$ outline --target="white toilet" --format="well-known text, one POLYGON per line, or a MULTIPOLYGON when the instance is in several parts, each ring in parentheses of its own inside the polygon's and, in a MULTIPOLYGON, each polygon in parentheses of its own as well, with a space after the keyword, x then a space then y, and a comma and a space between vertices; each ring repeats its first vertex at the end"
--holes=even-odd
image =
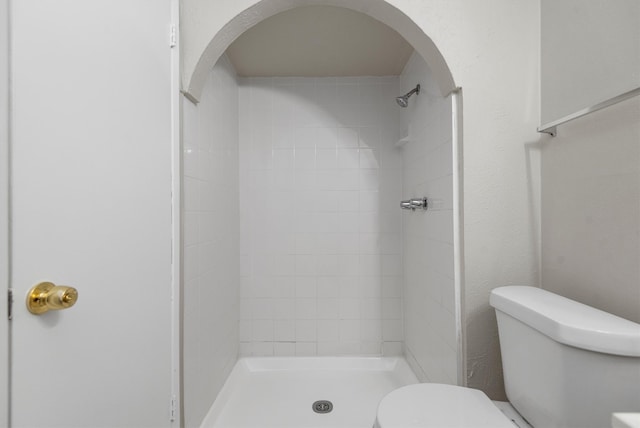
MULTIPOLYGON (((535 428, 567 427, 602 428, 611 427, 611 414, 615 412, 640 412, 640 325, 537 288, 522 286, 507 286, 494 289, 491 293, 490 304, 496 309, 506 392, 511 404, 524 419, 535 428)), ((508 417, 481 391, 457 386, 425 383, 406 386, 391 392, 380 401, 374 428, 408 428, 412 427, 465 428, 479 427, 514 428, 518 424, 508 417)))

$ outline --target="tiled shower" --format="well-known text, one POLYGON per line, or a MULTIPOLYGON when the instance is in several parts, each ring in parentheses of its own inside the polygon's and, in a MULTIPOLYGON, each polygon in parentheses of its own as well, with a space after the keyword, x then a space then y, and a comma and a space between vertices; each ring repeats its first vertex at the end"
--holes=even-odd
POLYGON ((238 356, 405 356, 420 380, 457 384, 457 339, 454 302, 452 112, 451 98, 442 98, 423 58, 414 53, 400 76, 370 77, 238 77, 226 56, 221 58, 210 74, 201 102, 197 106, 183 100, 184 185, 184 396, 186 424, 202 420, 238 356), (400 210, 400 200, 425 196, 430 200, 427 212, 400 210), (399 107, 394 99, 419 83, 423 86, 420 94, 411 98, 407 109, 399 107))
POLYGON ((392 143, 399 139, 399 109, 393 100, 400 89, 398 77, 367 77, 289 78, 243 78, 240 83, 240 125, 243 130, 240 140, 241 282, 240 342, 242 355, 376 355, 401 352, 402 216, 397 200, 402 190, 401 155, 392 143))

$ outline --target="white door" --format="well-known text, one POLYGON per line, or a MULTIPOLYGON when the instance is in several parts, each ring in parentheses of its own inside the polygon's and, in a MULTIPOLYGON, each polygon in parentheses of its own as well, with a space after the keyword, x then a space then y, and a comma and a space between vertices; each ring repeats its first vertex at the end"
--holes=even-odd
POLYGON ((8 306, 3 302, 7 292, 9 277, 8 270, 9 264, 8 259, 9 249, 8 244, 9 240, 8 233, 8 141, 9 134, 8 119, 8 86, 9 82, 8 75, 8 54, 9 50, 8 31, 8 0, 0 0, 0 427, 8 425, 8 317, 7 310, 8 306))
POLYGON ((12 124, 11 129, 11 285, 13 289, 11 421, 11 427, 171 427, 169 414, 171 395, 171 247, 172 243, 171 196, 171 52, 168 34, 171 17, 171 0, 12 0, 11 9, 12 124), (79 301, 72 308, 35 315, 26 311, 25 298, 29 289, 42 280, 77 288, 79 301))

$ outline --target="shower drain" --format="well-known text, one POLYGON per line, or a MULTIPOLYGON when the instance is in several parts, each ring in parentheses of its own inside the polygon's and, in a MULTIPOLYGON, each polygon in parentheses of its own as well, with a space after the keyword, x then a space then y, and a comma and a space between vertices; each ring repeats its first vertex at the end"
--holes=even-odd
POLYGON ((315 402, 314 402, 312 406, 313 411, 320 414, 323 414, 331 412, 333 408, 333 404, 330 401, 326 400, 320 400, 315 402))

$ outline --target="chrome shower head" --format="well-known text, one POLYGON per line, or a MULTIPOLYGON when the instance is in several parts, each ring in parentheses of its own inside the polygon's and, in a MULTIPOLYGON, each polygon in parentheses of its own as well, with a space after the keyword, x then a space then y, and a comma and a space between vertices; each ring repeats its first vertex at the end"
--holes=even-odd
POLYGON ((397 97, 396 96, 396 100, 397 104, 405 109, 408 105, 408 100, 413 93, 419 94, 420 92, 420 87, 419 83, 416 87, 403 96, 397 97))
POLYGON ((406 96, 402 96, 400 97, 396 97, 396 101, 398 104, 400 106, 404 108, 408 106, 408 97, 406 96))

